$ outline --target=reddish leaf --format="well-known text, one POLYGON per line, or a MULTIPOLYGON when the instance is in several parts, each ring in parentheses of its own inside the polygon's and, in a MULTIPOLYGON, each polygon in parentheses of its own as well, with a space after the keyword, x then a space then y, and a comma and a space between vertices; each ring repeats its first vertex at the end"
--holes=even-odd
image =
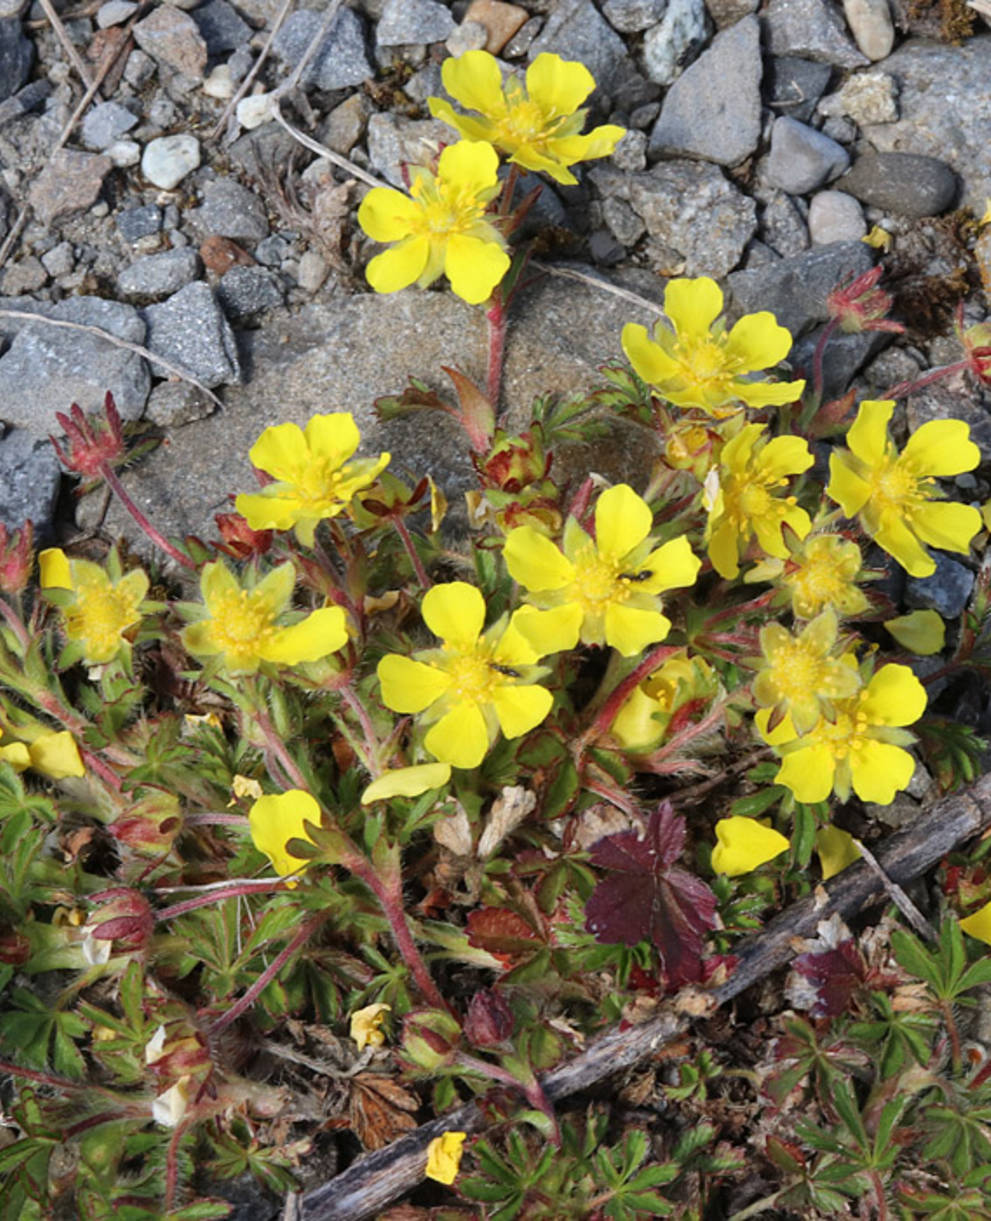
POLYGON ((586 906, 586 927, 601 942, 634 945, 645 939, 654 942, 670 987, 702 980, 702 939, 705 932, 714 927, 715 896, 703 881, 675 865, 685 845, 685 819, 675 814, 670 802, 663 802, 650 818, 642 839, 633 830, 606 837, 592 846, 590 856, 593 865, 610 872, 597 886, 586 906))
POLYGON ((795 959, 794 969, 815 988, 816 999, 808 1011, 815 1017, 836 1017, 848 1011, 852 997, 866 980, 866 965, 853 939, 846 939, 833 948, 820 953, 805 953, 795 959))
POLYGON ((501 956, 514 956, 537 949, 540 937, 521 916, 511 910, 503 908, 485 908, 471 912, 468 918, 468 938, 471 945, 501 956))

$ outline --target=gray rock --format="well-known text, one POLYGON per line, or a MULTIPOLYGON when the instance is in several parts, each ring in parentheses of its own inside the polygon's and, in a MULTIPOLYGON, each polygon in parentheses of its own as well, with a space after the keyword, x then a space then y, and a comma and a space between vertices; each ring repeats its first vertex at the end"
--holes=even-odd
POLYGON ((767 164, 767 178, 772 184, 793 195, 802 195, 814 190, 844 171, 849 164, 849 156, 842 146, 816 130, 787 116, 782 116, 774 121, 771 137, 771 149, 767 164))
POLYGON ((867 227, 862 208, 854 197, 839 190, 827 190, 816 193, 810 202, 808 224, 810 237, 813 245, 825 245, 835 242, 846 242, 858 240, 866 234, 867 227))
MULTIPOLYGON (((233 332, 209 286, 200 280, 186 286, 163 303, 146 307, 141 313, 148 329, 146 345, 151 351, 192 374, 208 388, 241 381, 241 367, 233 332)), ((156 376, 165 377, 172 375, 168 370, 155 366, 156 376)))
POLYGON ((912 609, 929 609, 937 611, 944 619, 955 619, 963 613, 970 598, 975 581, 975 575, 969 568, 942 552, 933 550, 932 555, 936 562, 936 570, 931 576, 923 578, 911 577, 906 581, 904 599, 907 606, 912 609))
POLYGON ((895 122, 898 118, 898 89, 896 80, 887 72, 865 72, 852 75, 845 83, 836 96, 842 111, 861 127, 873 124, 895 122))
POLYGON ((0 127, 41 105, 52 92, 52 84, 47 80, 35 80, 24 86, 15 94, 4 101, 0 101, 0 127))
POLYGON ((894 43, 894 30, 888 0, 843 0, 844 14, 858 48, 871 62, 883 59, 890 53, 894 43))
POLYGON ((162 209, 153 203, 130 208, 118 214, 116 222, 119 233, 128 243, 134 243, 145 237, 158 233, 162 226, 162 209))
POLYGON ((760 86, 762 71, 757 17, 749 16, 718 34, 709 48, 677 78, 666 94, 659 119, 651 134, 649 152, 653 156, 676 154, 694 155, 727 167, 739 164, 757 148, 761 132, 761 107, 760 86))
POLYGON ((662 85, 672 84, 684 66, 695 58, 707 39, 710 30, 708 14, 703 0, 671 0, 662 20, 645 34, 642 49, 645 72, 649 80, 662 85))
POLYGON ((434 0, 386 0, 376 31, 376 42, 379 47, 407 44, 427 44, 445 41, 454 30, 455 23, 449 7, 434 0))
POLYGON ((102 151, 108 148, 139 122, 138 116, 124 106, 112 101, 106 101, 90 108, 83 117, 80 128, 80 132, 83 143, 89 148, 102 151))
POLYGON ((805 123, 812 117, 818 101, 828 86, 833 70, 831 65, 788 55, 769 57, 764 77, 765 93, 776 116, 786 115, 805 123))
POLYGON ((660 102, 650 102, 639 106, 630 114, 628 124, 630 128, 638 130, 647 130, 656 120, 660 111, 660 102))
POLYGON ((315 250, 308 250, 300 257, 297 275, 297 283, 301 289, 311 294, 317 292, 326 280, 330 270, 330 266, 327 260, 315 250))
POLYGON ((0 0, 0 19, 19 18, 28 6, 29 0, 0 0))
POLYGON ((780 323, 797 336, 814 324, 827 321, 826 297, 835 287, 872 268, 873 260, 870 248, 860 241, 815 248, 806 253, 757 268, 734 272, 728 279, 733 317, 766 309, 772 311, 780 323))
POLYGON ((521 59, 527 55, 533 43, 543 26, 543 20, 539 17, 534 17, 526 21, 512 37, 503 49, 503 58, 507 60, 521 59))
POLYGON ((626 176, 625 191, 613 192, 630 204, 643 220, 650 235, 682 259, 686 276, 707 274, 719 278, 736 266, 756 228, 756 208, 754 202, 729 182, 718 168, 707 163, 674 160, 659 163, 645 173, 626 176))
POLYGON ((228 237, 239 241, 258 242, 269 235, 269 225, 265 207, 257 195, 231 178, 219 178, 206 183, 203 189, 203 204, 190 213, 190 218, 199 230, 209 235, 228 237))
POLYGON ((160 137, 149 142, 142 155, 141 170, 147 180, 163 190, 171 190, 200 165, 200 145, 197 137, 184 132, 172 136, 160 137))
POLYGON ((898 152, 886 153, 869 153, 857 159, 851 169, 835 185, 864 203, 909 217, 937 216, 952 206, 958 194, 959 185, 955 174, 945 162, 930 157, 898 152))
MULTIPOLYGON (((303 86, 330 91, 358 85, 376 74, 367 57, 365 24, 361 16, 351 7, 342 7, 304 75, 303 86)), ((309 9, 302 9, 291 14, 273 40, 273 51, 290 69, 296 66, 321 26, 324 13, 309 9)))
POLYGON ((34 180, 29 192, 29 199, 37 218, 46 225, 56 218, 88 209, 97 199, 105 177, 112 167, 110 159, 102 154, 86 153, 72 149, 61 148, 54 153, 43 170, 34 180))
MULTIPOLYGON (((27 519, 33 523, 35 543, 42 545, 51 540, 61 475, 59 462, 47 437, 40 438, 23 429, 14 429, 0 439, 0 522, 10 530, 20 528, 27 519)), ((58 423, 52 420, 52 432, 58 432, 58 423)))
POLYGON ((24 34, 19 19, 0 20, 0 101, 16 94, 27 81, 34 61, 34 45, 24 34))
MULTIPOLYGON (((863 366, 893 340, 889 332, 865 331, 851 334, 835 333, 828 339, 823 358, 823 400, 828 401, 839 397, 848 390, 855 376, 863 366)), ((814 351, 823 329, 818 328, 797 340, 788 358, 792 369, 801 371, 811 384, 814 351)))
MULTIPOLYGON (((364 135, 369 117, 373 110, 371 102, 363 92, 355 92, 330 112, 320 132, 321 142, 342 155, 347 155, 364 135)), ((437 93, 439 89, 431 91, 437 93)))
POLYGON ((158 298, 170 295, 197 278, 200 271, 200 259, 193 249, 181 248, 150 255, 138 259, 119 274, 117 283, 120 292, 126 296, 158 298))
POLYGON ((150 80, 155 73, 156 67, 155 61, 138 47, 127 58, 124 73, 124 80, 136 90, 142 89, 150 80))
POLYGON ((969 39, 960 47, 915 40, 908 41, 883 62, 883 70, 895 77, 899 85, 900 120, 866 127, 863 134, 878 151, 914 153, 938 158, 952 167, 962 180, 961 204, 981 215, 991 191, 991 157, 974 153, 991 148, 991 91, 988 87, 988 66, 991 61, 991 33, 983 33, 969 39))
POLYGON ((612 266, 622 261, 627 253, 623 247, 606 227, 595 230, 588 238, 587 246, 589 256, 597 265, 612 266))
POLYGON ((647 164, 647 151, 648 139, 645 132, 633 129, 629 129, 618 143, 611 157, 611 163, 618 169, 625 172, 637 172, 645 169, 647 164))
POLYGON ((484 49, 489 39, 489 30, 482 22, 466 20, 457 26, 445 42, 445 47, 451 55, 457 57, 471 50, 477 50, 484 49))
POLYGON ((766 32, 766 47, 773 55, 796 55, 846 68, 865 66, 870 62, 854 44, 846 32, 842 18, 829 0, 771 0, 761 16, 766 32))
POLYGON ((2 291, 5 296, 14 297, 27 293, 32 293, 42 288, 48 278, 48 273, 37 257, 28 255, 11 264, 4 270, 2 278, 2 291))
POLYGON ((207 46, 193 18, 171 4, 161 4, 154 7, 150 13, 133 27, 133 37, 141 49, 161 64, 165 64, 193 80, 202 79, 207 61, 207 46))
MULTIPOLYGON (((423 103, 431 96, 445 96, 442 80, 441 65, 430 59, 426 65, 413 74, 403 87, 404 93, 413 100, 423 103)), ((352 97, 361 96, 356 94, 352 97)))
POLYGON ((261 242, 255 247, 254 256, 257 262, 266 266, 278 267, 289 254, 290 246, 288 241, 280 235, 272 235, 261 242))
POLYGON ((152 391, 146 407, 145 418, 162 428, 175 428, 209 417, 216 409, 215 404, 197 387, 185 381, 178 380, 161 382, 152 391))
POLYGON ((366 139, 370 164, 374 172, 383 177, 395 187, 404 188, 402 163, 426 165, 436 157, 439 146, 452 141, 451 128, 438 120, 413 120, 387 112, 375 113, 369 118, 366 139))
POLYGON ((810 239, 804 216, 797 203, 786 193, 775 190, 765 204, 760 219, 761 236, 779 257, 788 258, 799 254, 808 248, 810 239))
POLYGON ((756 12, 759 6, 759 0, 706 0, 706 7, 717 29, 721 30, 736 23, 751 14, 756 12))
MULTIPOLYGON (((107 392, 113 393, 122 418, 133 419, 141 416, 150 386, 149 370, 143 358, 94 334, 34 321, 22 323, 4 318, 3 331, 14 339, 0 360, 0 419, 43 437, 53 430, 55 411, 66 411, 76 401, 86 411, 101 409, 107 392)), ((56 305, 32 302, 31 310, 49 318, 92 326, 132 343, 142 344, 146 327, 133 307, 96 297, 70 297, 56 305)))
POLYGON ((48 274, 54 278, 68 274, 72 269, 75 263, 75 251, 72 243, 66 240, 59 243, 41 257, 41 261, 48 274))
POLYGON ((125 23, 137 10, 138 6, 135 0, 107 0, 107 3, 102 4, 96 14, 96 24, 99 29, 104 29, 125 23))
POLYGON ((618 79, 629 66, 625 43, 600 14, 591 0, 560 0, 548 17, 545 26, 529 47, 527 58, 531 61, 542 52, 556 53, 564 59, 581 61, 595 77, 598 88, 609 94, 618 79))
POLYGON ((261 312, 284 304, 284 293, 280 283, 273 273, 261 267, 233 266, 222 278, 217 287, 217 296, 228 318, 235 323, 240 323, 261 312))
POLYGON ((605 223, 615 238, 625 246, 632 247, 646 233, 646 225, 640 216, 624 200, 609 196, 602 202, 602 215, 605 223))
POLYGON ((212 57, 231 53, 250 41, 254 31, 226 0, 209 0, 194 9, 191 14, 207 47, 208 55, 212 57))
POLYGON ((604 0, 601 6, 602 13, 613 28, 623 33, 635 33, 645 30, 660 21, 667 6, 668 0, 604 0))

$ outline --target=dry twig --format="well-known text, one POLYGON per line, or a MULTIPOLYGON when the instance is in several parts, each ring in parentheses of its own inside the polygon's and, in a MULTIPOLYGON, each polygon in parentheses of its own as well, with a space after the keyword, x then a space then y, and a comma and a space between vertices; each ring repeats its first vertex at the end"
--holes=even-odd
POLYGON ((68 35, 58 14, 55 10, 51 0, 40 0, 41 6, 48 20, 66 55, 86 89, 90 89, 92 85, 92 78, 88 69, 68 35))

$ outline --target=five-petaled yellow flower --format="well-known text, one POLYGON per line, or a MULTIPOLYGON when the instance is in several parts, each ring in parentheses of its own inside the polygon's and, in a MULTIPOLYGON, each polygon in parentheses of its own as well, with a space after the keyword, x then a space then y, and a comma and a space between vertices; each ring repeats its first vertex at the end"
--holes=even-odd
POLYGON ((471 50, 456 58, 447 58, 442 67, 442 81, 447 92, 465 108, 477 112, 478 118, 457 113, 448 101, 434 97, 427 99, 431 114, 454 127, 464 138, 491 143, 515 163, 532 172, 545 172, 561 184, 574 185, 577 180, 567 167, 581 161, 610 156, 626 129, 615 125, 602 125, 585 134, 580 134, 587 113, 579 108, 595 87, 595 80, 584 64, 562 60, 558 55, 546 52, 537 56, 526 71, 525 88, 516 75, 511 75, 503 87, 501 70, 495 57, 483 50, 471 50))
POLYGON ((295 528, 296 535, 304 546, 313 546, 315 527, 320 520, 335 517, 347 508, 354 495, 371 484, 391 460, 388 452, 373 458, 349 461, 360 443, 360 434, 352 415, 346 411, 312 416, 303 430, 296 423, 287 422, 266 428, 249 452, 251 463, 276 479, 258 492, 238 495, 235 507, 253 530, 295 528))
POLYGON ((903 748, 915 740, 903 727, 921 718, 927 703, 926 690, 908 667, 889 663, 877 671, 865 687, 848 699, 834 701, 832 719, 822 718, 809 733, 797 737, 787 718, 774 730, 768 730, 766 709, 754 718, 761 734, 784 756, 775 781, 789 788, 797 800, 808 804, 826 800, 832 791, 844 802, 852 790, 864 801, 886 805, 909 784, 915 768, 913 756, 903 748))
POLYGON ((531 605, 519 609, 513 623, 541 654, 573 648, 580 639, 584 644, 609 644, 625 656, 634 656, 649 644, 665 640, 672 623, 661 611, 661 592, 694 584, 701 564, 683 535, 655 548, 648 536, 654 519, 648 504, 626 484, 604 490, 595 506, 595 540, 570 516, 564 527, 563 552, 549 539, 531 526, 519 527, 508 534, 503 552, 511 576, 529 591, 531 605))
POLYGON ((754 533, 762 550, 769 555, 784 559, 790 554, 782 531, 786 523, 798 538, 805 538, 811 527, 809 516, 796 502, 795 497, 777 495, 777 490, 788 486, 788 476, 806 471, 814 462, 805 439, 794 436, 781 436, 766 442, 764 425, 752 424, 746 426, 724 446, 718 467, 714 467, 705 480, 704 503, 709 513, 706 529, 708 555, 716 571, 726 579, 736 578, 740 562, 754 533))
POLYGON ((459 1169, 466 1133, 453 1131, 449 1131, 434 1139, 428 1144, 425 1176, 446 1185, 453 1185, 459 1169))
POLYGON ((343 647, 348 638, 345 614, 339 606, 319 608, 289 626, 278 626, 277 621, 289 608, 295 584, 295 571, 292 564, 284 564, 272 570, 255 587, 243 588, 223 562, 214 561, 204 566, 201 576, 201 590, 205 606, 205 617, 183 628, 182 640, 189 653, 196 657, 219 657, 224 668, 231 674, 253 674, 263 662, 286 667, 325 657, 343 647))
POLYGON ((752 688, 757 705, 772 709, 770 724, 776 724, 789 715, 796 732, 803 733, 811 729, 821 716, 830 714, 834 700, 852 697, 862 685, 856 668, 837 655, 837 619, 833 610, 826 610, 795 636, 778 623, 767 623, 760 631, 761 648, 766 663, 755 676, 752 688))
POLYGON ((365 273, 375 292, 392 293, 416 282, 421 289, 446 273, 454 293, 471 304, 486 302, 510 266, 503 235, 485 216, 486 208, 501 188, 497 179, 498 156, 490 144, 462 141, 441 151, 436 176, 424 167, 410 166, 410 196, 391 188, 377 187, 368 192, 358 210, 359 224, 374 241, 397 243, 371 260, 365 273))
POLYGON ((856 583, 863 567, 863 557, 857 544, 836 534, 827 533, 809 536, 803 540, 789 539, 790 548, 787 560, 769 556, 746 574, 745 582, 771 581, 790 599, 793 615, 810 620, 829 607, 841 617, 855 617, 866 611, 871 603, 856 583))
POLYGON ((913 577, 930 577, 937 567, 926 545, 966 554, 981 525, 980 512, 972 506, 932 499, 941 495, 933 478, 951 476, 974 469, 980 461, 979 449, 969 438, 969 425, 957 419, 925 422, 912 434, 900 455, 888 435, 888 426, 894 407, 894 401, 863 401, 847 436, 849 451, 833 452, 830 463, 830 482, 826 491, 849 518, 857 517, 867 533, 913 577))
POLYGON ((750 872, 779 855, 789 847, 789 840, 777 831, 751 818, 735 815, 716 822, 715 829, 718 841, 712 852, 711 863, 714 871, 733 877, 750 872))
MULTIPOLYGON (((319 805, 311 794, 303 790, 289 790, 281 794, 265 795, 254 802, 249 812, 250 833, 255 847, 269 858, 276 873, 281 877, 293 874, 307 865, 307 859, 292 856, 285 847, 291 839, 310 840, 303 823, 308 822, 315 826, 320 824, 321 818, 319 805)), ((292 889, 297 884, 293 881, 288 884, 292 889)))
POLYGON ((114 659, 125 642, 126 633, 141 621, 140 606, 148 590, 148 578, 141 569, 135 569, 114 580, 99 566, 89 561, 68 558, 61 549, 51 548, 40 552, 39 561, 42 588, 71 590, 72 600, 61 604, 67 639, 78 644, 84 660, 91 665, 107 663, 114 659))
POLYGON ((745 380, 746 375, 775 366, 786 357, 792 346, 792 336, 768 310, 743 316, 728 332, 722 319, 723 293, 715 281, 708 277, 672 279, 666 286, 663 306, 674 330, 657 323, 652 341, 643 325, 628 323, 622 331, 622 348, 639 376, 669 402, 685 408, 696 407, 717 418, 734 414, 742 403, 755 408, 788 403, 801 397, 805 381, 783 383, 745 380))
POLYGON ((547 717, 552 704, 551 692, 534 683, 542 672, 534 664, 540 655, 513 626, 501 620, 483 633, 485 602, 480 590, 461 581, 435 585, 422 597, 421 612, 427 627, 442 640, 442 647, 419 652, 413 658, 387 653, 377 667, 385 705, 400 713, 426 713, 424 720, 431 725, 423 744, 436 759, 462 769, 479 766, 500 728, 508 739, 527 733, 547 717))

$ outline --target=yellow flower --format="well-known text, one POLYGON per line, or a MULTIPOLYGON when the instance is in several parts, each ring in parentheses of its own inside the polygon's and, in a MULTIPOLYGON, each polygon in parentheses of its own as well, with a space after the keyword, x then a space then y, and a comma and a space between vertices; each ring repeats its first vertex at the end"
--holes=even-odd
POLYGON ((815 837, 816 848, 820 859, 823 880, 828 880, 858 860, 861 854, 852 837, 848 832, 833 826, 826 826, 817 831, 815 837))
POLYGON ((182 633, 182 640, 188 651, 195 657, 218 656, 229 674, 253 674, 263 662, 284 667, 315 660, 337 651, 347 642, 348 636, 344 612, 336 606, 317 609, 290 626, 280 627, 275 622, 289 607, 295 583, 295 572, 292 564, 284 564, 272 570, 253 588, 244 589, 226 566, 218 560, 205 565, 201 575, 201 590, 205 605, 206 617, 187 626, 182 633))
POLYGON ((811 619, 829 607, 841 617, 855 617, 867 610, 871 603, 855 583, 862 567, 862 554, 857 544, 836 534, 815 534, 800 541, 790 538, 789 557, 785 560, 773 557, 763 560, 745 575, 745 582, 771 581, 790 596, 792 612, 798 618, 811 619))
POLYGON ((622 331, 622 348, 639 376, 669 402, 682 407, 697 407, 718 418, 736 413, 741 402, 753 407, 785 404, 800 398, 806 382, 774 383, 744 380, 744 376, 780 364, 792 347, 792 337, 768 310, 744 316, 727 332, 722 318, 723 294, 716 282, 708 277, 672 279, 665 288, 664 308, 674 331, 657 323, 652 341, 643 325, 627 324, 622 331))
POLYGON ((307 859, 291 856, 285 848, 290 839, 309 840, 303 822, 319 825, 321 820, 319 805, 311 794, 303 790, 290 790, 282 794, 262 796, 253 803, 248 815, 251 836, 255 847, 269 858, 276 873, 281 877, 293 874, 307 865, 307 859))
POLYGON ((929 656, 940 652, 945 644, 945 624, 941 616, 934 610, 917 610, 907 615, 884 621, 884 626, 897 642, 909 651, 921 656, 929 656))
POLYGON ((715 688, 712 670, 702 658, 691 658, 682 654, 671 657, 657 670, 637 686, 621 707, 610 728, 611 735, 626 749, 638 753, 650 752, 660 742, 674 713, 688 702, 710 696, 715 688))
POLYGON ((73 735, 67 731, 40 731, 28 741, 16 740, 0 746, 0 760, 9 763, 17 773, 30 768, 51 779, 57 780, 69 777, 82 777, 86 772, 73 735))
POLYGON ((424 596, 420 609, 426 626, 443 641, 442 647, 419 652, 414 659, 391 653, 382 658, 377 669, 385 705, 400 713, 425 713, 424 721, 431 725, 423 744, 437 760, 462 769, 479 765, 500 729, 510 739, 529 732, 547 716, 553 702, 550 692, 534 683, 541 672, 533 666, 540 654, 526 642, 517 630, 502 619, 483 634, 485 603, 480 590, 463 582, 434 585, 424 596))
POLYGON ((800 540, 808 534, 811 524, 808 514, 797 505, 795 497, 775 495, 777 490, 788 485, 788 476, 806 471, 814 462, 805 440, 795 436, 785 436, 763 441, 764 425, 749 424, 724 446, 718 467, 714 467, 705 482, 703 502, 709 513, 706 529, 707 553, 716 571, 725 578, 733 579, 739 574, 739 563, 751 538, 755 533, 760 547, 769 555, 784 559, 790 554, 782 531, 786 523, 800 540))
POLYGON ((755 676, 752 687, 754 698, 759 706, 772 709, 771 723, 775 724, 786 715, 790 716, 795 730, 802 733, 812 728, 821 716, 830 713, 833 700, 852 697, 862 685, 856 669, 837 656, 837 619, 833 610, 826 610, 795 636, 779 624, 769 623, 760 630, 761 649, 766 663, 755 676))
POLYGON ((859 239, 864 243, 874 248, 879 249, 886 253, 891 249, 893 238, 890 232, 875 224, 868 234, 859 239))
POLYGON ((449 763, 429 763, 386 771, 363 790, 361 804, 366 805, 379 800, 386 800, 395 796, 414 797, 430 790, 446 785, 450 777, 451 767, 449 763))
POLYGON ((529 525, 512 530, 507 537, 504 552, 509 574, 529 591, 531 604, 516 613, 513 623, 541 654, 573 648, 580 638, 585 644, 609 644, 625 656, 633 656, 651 643, 664 640, 672 624, 661 611, 661 592, 694 584, 700 565, 685 537, 676 538, 655 549, 648 536, 653 518, 648 504, 625 483, 604 490, 595 507, 595 541, 570 516, 564 527, 563 552, 548 538, 529 525))
POLYGON ((449 124, 469 140, 487 141, 505 154, 509 160, 533 172, 545 172, 562 185, 575 185, 577 180, 567 167, 581 161, 609 156, 626 130, 616 125, 601 126, 584 135, 580 134, 587 112, 578 109, 595 87, 594 77, 582 63, 565 61, 555 54, 543 52, 527 67, 525 88, 516 75, 511 75, 503 87, 501 69, 496 58, 484 50, 471 50, 456 58, 447 58, 442 67, 442 81, 447 92, 465 108, 475 111, 479 117, 461 115, 445 100, 433 97, 427 99, 431 115, 449 124))
POLYGON ((715 829, 718 842, 712 853, 711 861, 714 871, 733 877, 750 872, 776 857, 790 846, 788 839, 777 831, 751 818, 740 816, 733 816, 717 821, 715 829))
POLYGON ((335 517, 347 508, 354 495, 371 484, 391 460, 388 452, 373 458, 348 461, 358 447, 360 435, 352 415, 346 411, 312 416, 304 429, 290 422, 272 426, 264 431, 249 452, 251 463, 276 479, 256 493, 238 495, 235 507, 253 530, 295 528, 296 535, 304 546, 313 546, 315 527, 320 520, 335 517))
POLYGON ((428 1144, 425 1176, 446 1185, 453 1185, 459 1169, 466 1133, 453 1131, 449 1131, 434 1139, 428 1144))
POLYGON ((442 150, 436 176, 423 167, 410 167, 411 183, 409 197, 391 188, 377 187, 368 192, 358 209, 358 221, 373 240, 398 244, 371 259, 365 273, 375 292, 392 293, 416 282, 422 289, 445 273, 455 294, 473 305, 487 300, 510 266, 503 235, 485 217, 486 207, 500 189, 497 178, 498 156, 490 144, 463 141, 442 150))
POLYGON ((237 800, 246 798, 257 799, 263 797, 263 791, 258 780, 238 773, 233 776, 231 788, 232 798, 228 805, 233 806, 237 800))
POLYGON ((66 589, 71 591, 71 600, 59 602, 64 617, 65 629, 69 641, 78 644, 83 659, 90 665, 104 664, 114 659, 125 643, 125 634, 141 620, 140 606, 148 590, 148 578, 141 569, 135 569, 114 580, 95 563, 79 559, 69 559, 60 548, 42 550, 39 556, 41 584, 44 589, 66 589))
MULTIPOLYGON (((905 747, 913 741, 912 735, 900 727, 913 723, 923 715, 927 700, 925 689, 908 666, 889 664, 877 671, 865 688, 849 699, 834 701, 833 720, 821 719, 811 731, 789 741, 780 724, 774 732, 773 743, 783 759, 775 781, 789 788, 797 800, 807 803, 824 802, 833 791, 843 801, 849 799, 851 788, 862 801, 890 805, 895 793, 907 787, 914 773, 915 761, 905 747)), ((770 738, 766 714, 758 713, 755 722, 765 739, 770 738)))
POLYGON ((970 915, 960 920, 960 927, 962 931, 975 938, 991 945, 991 903, 990 901, 970 915))
POLYGON ((350 1037, 356 1042, 359 1052, 370 1046, 374 1048, 383 1046, 386 1037, 381 1029, 385 1014, 391 1011, 391 1005, 384 1003, 376 1003, 357 1010, 350 1016, 350 1037))
POLYGON ((953 476, 977 467, 981 455, 969 436, 969 425, 957 419, 925 422, 914 432, 900 455, 888 436, 888 425, 894 406, 894 401, 864 401, 848 434, 849 451, 834 452, 830 461, 830 481, 827 492, 849 518, 858 517, 865 531, 913 577, 925 577, 935 572, 935 563, 925 545, 967 554, 972 539, 982 526, 978 509, 954 502, 932 503, 940 494, 933 477, 953 476))

